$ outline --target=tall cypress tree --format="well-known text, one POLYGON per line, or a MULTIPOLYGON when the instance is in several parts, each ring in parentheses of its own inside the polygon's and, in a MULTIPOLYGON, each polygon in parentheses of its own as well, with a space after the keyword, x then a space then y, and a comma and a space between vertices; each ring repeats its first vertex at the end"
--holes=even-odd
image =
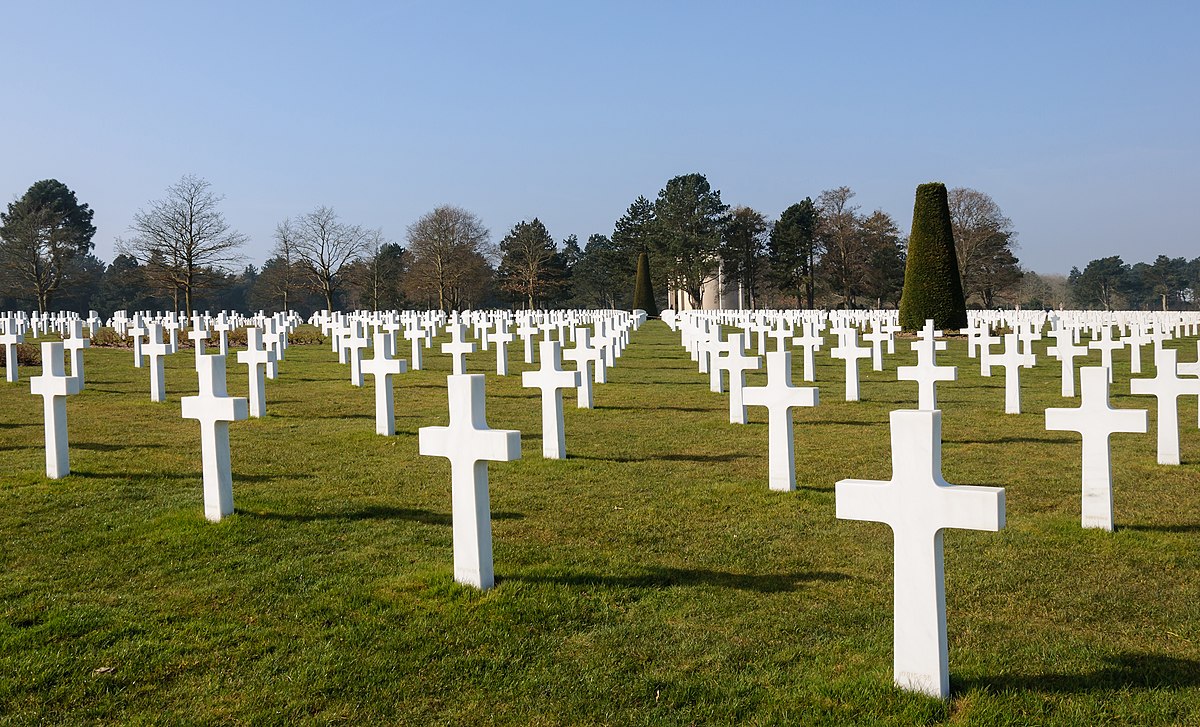
POLYGON ((640 309, 646 311, 648 317, 657 317, 659 313, 655 300, 650 274, 648 253, 642 252, 638 258, 633 305, 634 310, 640 309))
POLYGON ((927 183, 917 186, 912 226, 909 242, 903 291, 899 309, 900 325, 906 330, 917 330, 923 327, 927 319, 931 319, 936 327, 944 330, 965 328, 967 324, 966 306, 957 262, 946 188, 943 183, 927 183))

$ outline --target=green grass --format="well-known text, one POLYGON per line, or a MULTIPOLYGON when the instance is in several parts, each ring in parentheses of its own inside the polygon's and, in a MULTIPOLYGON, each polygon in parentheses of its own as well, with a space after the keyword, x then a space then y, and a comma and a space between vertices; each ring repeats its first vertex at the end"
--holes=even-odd
MULTIPOLYGON (((833 484, 840 478, 886 479, 890 475, 888 412, 916 404, 916 384, 895 381, 895 366, 916 361, 904 340, 879 374, 863 362, 862 403, 845 403, 840 363, 818 353, 821 405, 796 412, 798 492, 783 494, 767 490, 766 410, 752 408, 750 425, 728 425, 727 397, 713 394, 664 323, 646 323, 596 396, 596 410, 566 409, 568 460, 542 461, 537 391, 520 388, 520 347, 513 347, 511 376, 488 375, 488 423, 522 431, 523 460, 490 465, 497 587, 486 594, 453 584, 448 461, 417 455, 417 428, 445 424, 448 356, 429 354, 427 370, 396 377, 397 437, 374 435, 372 385, 357 390, 328 346, 293 346, 267 391, 268 417, 231 425, 236 514, 216 525, 202 518, 198 425, 180 417, 179 397, 196 392, 190 350, 168 359, 168 403, 149 402, 148 370, 134 368, 128 350, 88 350, 86 391, 69 399, 72 476, 45 480, 40 401, 29 393, 27 368, 20 384, 0 387, 0 724, 95 723, 722 724, 1200 724, 1200 434, 1194 397, 1181 403, 1183 466, 1155 464, 1153 398, 1128 396, 1127 358, 1119 357, 1113 405, 1151 409, 1151 434, 1113 436, 1117 533, 1079 528, 1079 436, 1044 430, 1044 408, 1064 405, 1053 360, 1023 373, 1023 415, 1003 415, 1003 371, 985 380, 957 338, 941 361, 959 365, 959 381, 938 386, 944 417, 944 472, 949 483, 1005 486, 1008 528, 998 533, 947 531, 945 542, 952 698, 946 704, 892 688, 891 535, 885 525, 835 520, 833 484)), ((231 364, 230 394, 245 395, 245 367, 231 364)), ((470 370, 494 372, 494 352, 470 356, 470 370)), ((1196 346, 1188 340, 1173 343, 1189 361, 1196 346)))

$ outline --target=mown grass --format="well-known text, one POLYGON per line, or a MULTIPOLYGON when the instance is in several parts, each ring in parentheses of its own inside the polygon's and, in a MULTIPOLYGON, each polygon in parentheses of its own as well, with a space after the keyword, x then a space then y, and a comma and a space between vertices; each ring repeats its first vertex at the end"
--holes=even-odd
MULTIPOLYGON (((862 403, 845 403, 840 362, 818 354, 821 405, 796 412, 798 492, 780 495, 766 489, 766 411, 752 408, 750 425, 728 425, 727 397, 712 393, 666 326, 655 320, 638 332, 589 412, 566 406, 568 460, 542 461, 537 391, 520 388, 518 349, 509 377, 496 377, 493 351, 471 355, 469 369, 488 373, 488 423, 522 431, 524 459, 490 466, 497 588, 484 594, 452 582, 448 461, 417 456, 417 428, 445 423, 448 356, 428 355, 426 369, 396 378, 397 437, 373 434, 373 388, 356 389, 328 346, 293 346, 267 390, 269 416, 231 426, 236 514, 217 525, 203 520, 197 423, 180 418, 179 398, 196 391, 190 351, 168 359, 168 403, 149 402, 148 369, 134 369, 127 349, 87 352, 87 390, 69 400, 73 475, 60 481, 45 480, 40 398, 29 395, 28 375, 0 392, 0 723, 123 723, 694 724, 1183 724, 1200 722, 1200 443, 1195 399, 1181 403, 1183 466, 1155 464, 1153 398, 1128 396, 1127 358, 1119 357, 1113 405, 1151 409, 1151 434, 1113 437, 1117 533, 1080 529, 1078 435, 1044 431, 1043 409, 1062 405, 1054 361, 1023 373, 1023 415, 1003 415, 1003 377, 981 378, 958 338, 942 361, 959 365, 959 381, 938 386, 944 418, 944 472, 949 483, 1005 486, 1008 527, 999 533, 948 531, 945 538, 952 699, 944 703, 892 689, 891 534, 885 525, 835 520, 833 484, 837 479, 889 477, 888 411, 915 405, 916 384, 895 381, 895 366, 915 362, 904 341, 878 374, 863 362, 862 403)), ((245 395, 244 367, 230 365, 230 394, 245 395)), ((1192 340, 1172 342, 1191 361, 1192 340)))

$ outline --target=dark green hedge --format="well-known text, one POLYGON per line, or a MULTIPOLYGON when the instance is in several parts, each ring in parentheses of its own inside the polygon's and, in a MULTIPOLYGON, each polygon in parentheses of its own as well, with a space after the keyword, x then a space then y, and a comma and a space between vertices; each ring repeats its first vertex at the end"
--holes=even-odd
POLYGON ((899 320, 903 329, 913 331, 921 329, 927 319, 932 319, 936 327, 943 330, 955 330, 965 328, 967 324, 966 306, 956 256, 946 188, 943 183, 928 183, 917 186, 912 226, 909 243, 903 291, 899 309, 899 320))
POLYGON ((650 276, 648 255, 644 251, 638 258, 633 305, 634 310, 640 309, 645 311, 649 317, 657 317, 659 313, 656 304, 650 276))

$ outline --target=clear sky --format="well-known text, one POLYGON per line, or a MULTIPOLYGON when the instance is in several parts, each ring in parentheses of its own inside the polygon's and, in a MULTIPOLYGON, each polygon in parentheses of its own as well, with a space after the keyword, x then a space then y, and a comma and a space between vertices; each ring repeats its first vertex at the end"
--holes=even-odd
POLYGON ((834 186, 850 186, 863 210, 884 209, 907 232, 916 185, 932 180, 988 192, 1015 224, 1022 264, 1041 273, 1063 273, 1096 257, 1119 254, 1128 262, 1200 252, 1200 3, 1110 2, 491 2, 101 2, 10 3, 4 9, 0 51, 4 105, 0 120, 0 201, 15 199, 40 178, 58 178, 95 209, 97 255, 107 261, 134 214, 187 172, 206 178, 225 199, 226 220, 250 237, 249 259, 266 259, 276 222, 322 205, 401 242, 409 223, 440 204, 460 205, 479 215, 497 241, 515 223, 538 215, 556 238, 612 232, 613 223, 639 194, 652 198, 672 175, 702 172, 727 203, 749 205, 774 218, 790 204, 834 186))

